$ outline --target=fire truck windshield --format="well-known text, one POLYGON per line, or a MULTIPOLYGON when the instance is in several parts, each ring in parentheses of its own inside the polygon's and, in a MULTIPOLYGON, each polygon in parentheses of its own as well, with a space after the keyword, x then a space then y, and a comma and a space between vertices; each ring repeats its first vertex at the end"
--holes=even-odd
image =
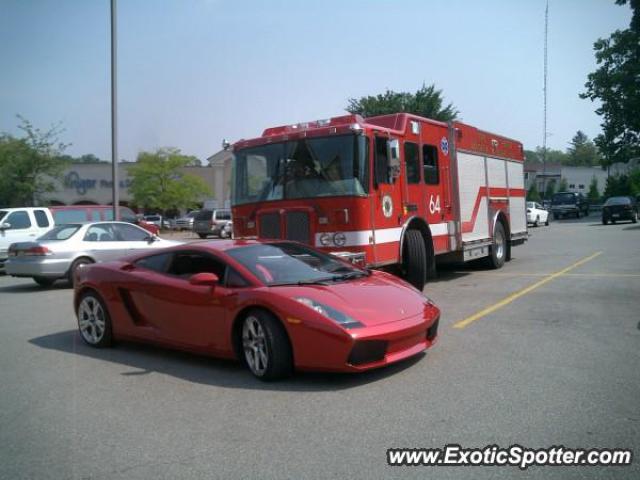
POLYGON ((349 134, 324 137, 304 138, 243 149, 235 151, 232 203, 234 205, 277 200, 337 196, 353 196, 366 195, 368 191, 368 145, 366 137, 349 134))

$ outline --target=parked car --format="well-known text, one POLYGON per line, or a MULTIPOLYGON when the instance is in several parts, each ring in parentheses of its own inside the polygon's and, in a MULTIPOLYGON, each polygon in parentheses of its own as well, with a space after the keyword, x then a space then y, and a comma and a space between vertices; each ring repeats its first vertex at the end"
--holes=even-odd
POLYGON ((161 215, 156 214, 154 215, 147 215, 143 216, 143 220, 148 223, 156 226, 161 229, 170 229, 171 227, 170 221, 161 215))
POLYGON ((199 210, 195 210, 190 212, 183 216, 182 216, 175 220, 173 228, 181 231, 184 230, 188 230, 193 231, 194 218, 199 212, 199 210))
POLYGON ((360 269, 347 262, 305 245, 286 241, 268 242, 245 240, 226 240, 219 242, 191 244, 80 269, 75 287, 74 303, 80 334, 85 342, 95 347, 108 347, 113 340, 124 339, 156 343, 199 353, 242 360, 256 377, 263 380, 281 379, 295 370, 312 370, 357 372, 384 366, 416 355, 433 345, 436 339, 440 313, 438 308, 419 291, 404 281, 388 273, 360 269))
POLYGON ((216 209, 212 210, 206 209, 202 209, 195 217, 193 230, 201 238, 205 238, 210 235, 219 236, 225 225, 231 221, 231 211, 228 209, 216 209))
POLYGON ((607 199, 602 208, 602 223, 606 226, 609 222, 614 223, 620 220, 629 220, 633 223, 637 223, 638 219, 638 203, 633 197, 627 196, 618 196, 607 199))
MULTIPOLYGON (((113 221, 113 207, 109 205, 70 205, 68 206, 53 206, 49 207, 52 212, 56 225, 61 225, 71 223, 105 221, 113 221)), ((159 227, 148 222, 140 218, 129 208, 121 205, 118 210, 119 216, 117 220, 134 224, 141 227, 155 235, 159 234, 159 227)))
POLYGON ((549 224, 549 214, 548 210, 544 209, 540 203, 534 202, 527 202, 526 207, 527 223, 531 224, 535 227, 539 226, 539 224, 543 223, 548 226, 549 224))
POLYGON ((233 222, 231 221, 224 226, 220 232, 220 237, 224 239, 227 239, 232 238, 233 234, 233 222))
POLYGON ((551 202, 551 209, 554 219, 559 219, 560 217, 573 216, 579 218, 583 215, 587 216, 589 213, 589 205, 587 200, 582 193, 568 192, 558 192, 553 195, 551 202))
POLYGON ((8 274, 17 277, 30 277, 41 286, 49 286, 59 279, 66 279, 73 281, 76 270, 82 265, 120 258, 140 250, 163 248, 179 244, 176 242, 164 240, 137 226, 124 222, 94 222, 90 223, 58 225, 34 241, 13 243, 9 248, 6 269, 8 274))
POLYGON ((47 208, 5 208, 0 210, 0 272, 4 271, 5 263, 7 259, 9 246, 13 243, 34 240, 49 230, 54 226, 54 220, 51 211, 47 208))

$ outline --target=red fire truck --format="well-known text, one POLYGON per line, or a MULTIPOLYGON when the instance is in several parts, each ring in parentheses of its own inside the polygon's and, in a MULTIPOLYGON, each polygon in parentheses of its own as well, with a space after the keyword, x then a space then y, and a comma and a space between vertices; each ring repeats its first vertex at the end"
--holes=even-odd
POLYGON ((235 236, 247 238, 288 239, 306 243, 370 267, 397 266, 408 281, 420 289, 435 272, 436 260, 467 261, 482 258, 493 268, 500 268, 511 256, 511 247, 527 239, 522 143, 458 122, 445 123, 403 113, 366 118, 354 115, 266 129, 261 137, 236 142, 233 146, 232 204, 235 236))

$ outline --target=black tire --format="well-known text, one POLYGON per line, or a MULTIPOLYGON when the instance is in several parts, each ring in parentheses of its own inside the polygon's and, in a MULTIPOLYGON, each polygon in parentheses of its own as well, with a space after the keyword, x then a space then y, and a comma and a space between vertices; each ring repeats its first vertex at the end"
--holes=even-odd
POLYGON ((293 368, 293 355, 288 336, 285 329, 276 317, 264 310, 256 309, 248 312, 242 320, 240 331, 240 346, 241 358, 252 374, 257 378, 264 381, 271 381, 281 379, 291 375, 293 368), (248 335, 249 325, 259 325, 262 333, 261 337, 256 336, 253 340, 248 335), (255 360, 260 354, 255 352, 258 348, 265 356, 266 362, 260 361, 256 367, 255 360))
POLYGON ((405 235, 403 249, 403 270, 405 278, 409 283, 419 290, 422 291, 426 282, 427 274, 427 255, 425 243, 420 231, 413 229, 407 231, 405 235))
POLYGON ((207 235, 205 234, 199 233, 198 235, 200 239, 206 239, 207 237, 207 235))
POLYGON ((72 264, 67 274, 67 278, 72 287, 75 287, 75 273, 78 268, 83 265, 86 265, 94 263, 91 259, 85 257, 81 257, 83 258, 76 259, 72 264))
POLYGON ((506 259, 508 246, 504 227, 501 222, 496 222, 494 229, 493 242, 490 254, 485 260, 487 266, 493 269, 500 269, 504 264, 506 259))
POLYGON ((603 217, 602 220, 603 225, 608 225, 609 222, 608 219, 607 219, 603 217))
POLYGON ((47 277, 36 276, 38 277, 33 277, 33 279, 39 286, 44 287, 50 287, 54 283, 56 279, 55 279, 47 277))
POLYGON ((553 219, 556 220, 558 220, 559 219, 559 215, 555 213, 553 215, 553 219))
POLYGON ((546 218, 545 225, 545 226, 549 226, 550 221, 549 220, 549 215, 548 213, 546 218))
POLYGON ((537 216, 536 219, 533 224, 534 227, 538 227, 539 225, 539 216, 537 216))
POLYGON ((88 290, 82 294, 78 302, 78 306, 76 310, 76 314, 78 322, 78 327, 80 335, 84 342, 93 347, 100 348, 105 348, 111 346, 113 342, 111 319, 105 303, 98 293, 93 290, 88 290), (92 338, 93 334, 97 334, 99 330, 99 320, 102 320, 103 324, 102 333, 92 338), (87 315, 87 307, 94 315, 93 319, 87 315), (98 305, 100 310, 96 310, 95 305, 98 305))

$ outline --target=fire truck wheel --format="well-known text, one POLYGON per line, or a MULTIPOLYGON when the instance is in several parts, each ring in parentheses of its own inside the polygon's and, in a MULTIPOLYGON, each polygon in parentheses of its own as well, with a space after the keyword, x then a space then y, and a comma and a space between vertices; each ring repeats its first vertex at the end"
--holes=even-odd
POLYGON ((501 268, 504 264, 506 259, 507 245, 506 237, 504 228, 501 222, 497 222, 494 229, 494 237, 490 255, 486 259, 487 263, 490 268, 497 269, 501 268))
POLYGON ((420 231, 416 230, 408 230, 405 235, 403 253, 403 270, 407 281, 419 290, 423 289, 426 282, 427 268, 427 260, 426 247, 420 231))

